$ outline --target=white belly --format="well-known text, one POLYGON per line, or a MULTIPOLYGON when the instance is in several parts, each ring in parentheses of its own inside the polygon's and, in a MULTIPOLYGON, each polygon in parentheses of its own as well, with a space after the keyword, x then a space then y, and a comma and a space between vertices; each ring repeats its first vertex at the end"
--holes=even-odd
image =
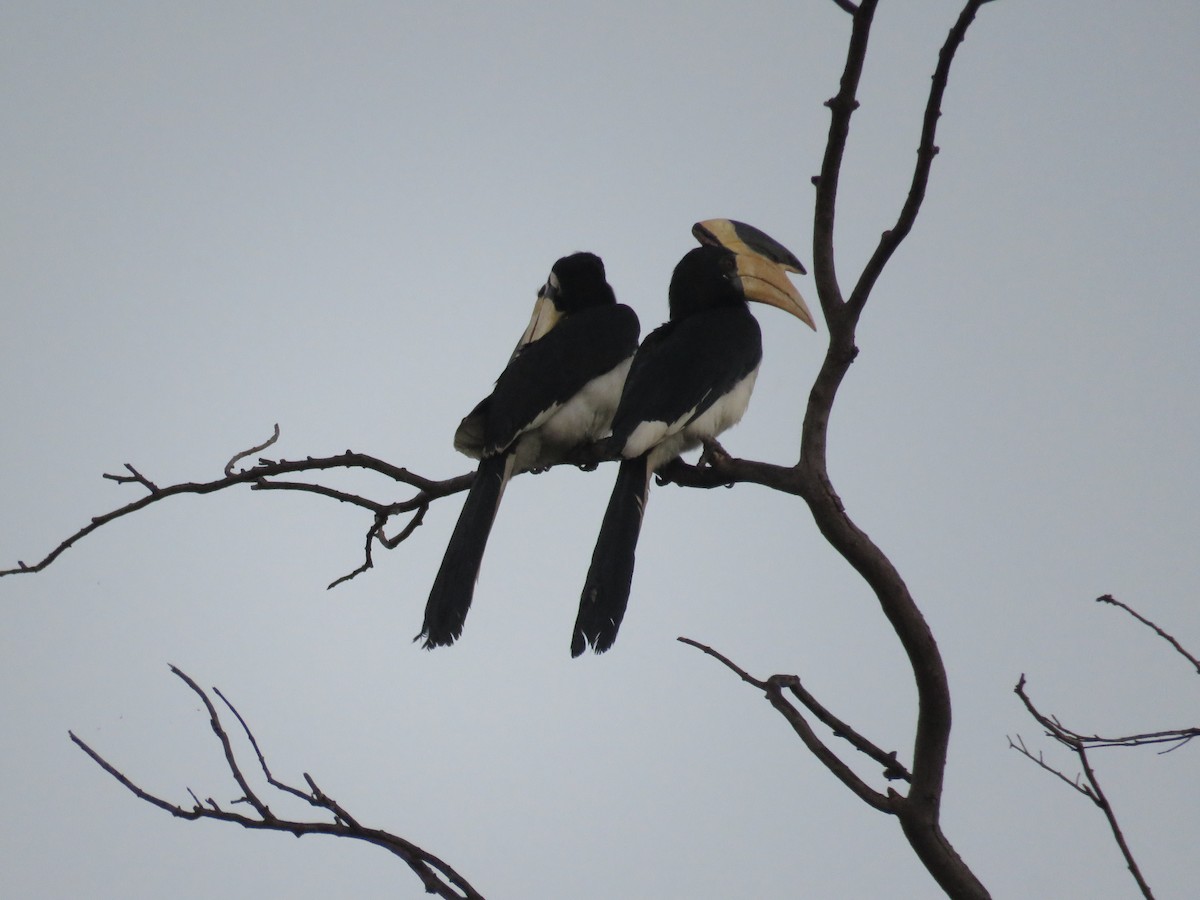
POLYGON ((625 458, 633 458, 649 451, 650 470, 653 471, 677 456, 700 445, 703 440, 714 438, 739 422, 747 409, 758 372, 758 366, 693 421, 694 408, 675 422, 642 422, 631 434, 622 451, 625 458))
POLYGON ((560 460, 565 453, 604 437, 609 432, 625 379, 632 360, 627 359, 612 370, 593 379, 567 401, 539 419, 532 428, 518 439, 516 451, 516 471, 544 467, 560 460))

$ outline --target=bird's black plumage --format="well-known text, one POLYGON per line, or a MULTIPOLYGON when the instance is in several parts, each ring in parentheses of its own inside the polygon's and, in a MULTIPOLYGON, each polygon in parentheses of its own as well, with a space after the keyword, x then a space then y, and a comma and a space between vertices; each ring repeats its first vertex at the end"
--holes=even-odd
POLYGON ((460 636, 471 601, 488 536, 506 484, 513 474, 552 466, 574 450, 607 434, 639 333, 637 317, 629 307, 617 303, 598 255, 579 253, 557 260, 539 296, 531 322, 491 393, 464 418, 455 435, 455 448, 481 461, 430 593, 420 636, 426 648, 451 644, 460 636))
POLYGON ((795 258, 781 245, 749 226, 737 231, 729 220, 710 220, 719 227, 696 234, 703 245, 687 253, 674 270, 669 291, 670 320, 646 337, 632 362, 607 444, 622 460, 582 592, 571 648, 574 657, 589 647, 602 653, 614 644, 627 606, 633 575, 636 546, 653 472, 665 463, 737 423, 745 411, 762 356, 760 327, 745 303, 751 298, 783 307, 811 325, 811 315, 783 273, 795 258), (736 236, 739 253, 720 243, 713 234, 736 236), (762 252, 746 239, 759 235, 762 252))

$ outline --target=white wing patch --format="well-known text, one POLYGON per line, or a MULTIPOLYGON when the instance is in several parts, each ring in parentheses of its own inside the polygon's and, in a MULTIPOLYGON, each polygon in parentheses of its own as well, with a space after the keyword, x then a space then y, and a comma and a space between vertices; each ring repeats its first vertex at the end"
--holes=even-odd
POLYGON ((630 458, 649 452, 649 470, 654 471, 680 454, 697 447, 703 440, 714 438, 740 421, 748 405, 758 372, 757 366, 728 392, 716 400, 701 414, 694 418, 696 406, 672 423, 658 422, 642 422, 631 434, 622 451, 623 456, 630 458))
POLYGON ((711 406, 685 429, 687 435, 695 441, 691 446, 695 446, 703 439, 714 438, 740 421, 748 406, 758 372, 758 366, 753 370, 724 395, 716 400, 711 406))
POLYGON ((575 448, 598 440, 609 432, 620 395, 631 361, 627 359, 608 372, 593 379, 563 404, 556 404, 538 416, 519 436, 515 451, 517 472, 546 467, 560 460, 565 453, 575 448))

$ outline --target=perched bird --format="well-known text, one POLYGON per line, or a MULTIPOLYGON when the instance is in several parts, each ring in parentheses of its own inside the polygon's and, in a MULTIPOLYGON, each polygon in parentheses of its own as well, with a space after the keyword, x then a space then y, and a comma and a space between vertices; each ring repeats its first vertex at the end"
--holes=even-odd
POLYGON ((463 419, 453 439, 456 450, 481 460, 428 598, 422 630, 417 637, 426 649, 452 644, 462 633, 488 537, 505 487, 512 475, 553 465, 571 451, 590 444, 607 433, 638 341, 640 326, 634 310, 617 302, 600 257, 590 253, 578 253, 558 259, 539 293, 531 320, 492 392, 463 419))
POLYGON ((745 302, 751 300, 779 307, 816 329, 812 315, 785 273, 805 271, 793 253, 761 231, 744 223, 720 219, 696 223, 692 233, 702 244, 685 255, 674 270, 669 289, 669 321, 649 334, 633 359, 607 441, 607 451, 621 459, 616 482, 604 516, 583 590, 571 645, 572 656, 578 656, 589 646, 599 654, 613 646, 629 599, 636 548, 652 473, 680 454, 714 438, 740 420, 748 404, 762 357, 760 328, 745 302))

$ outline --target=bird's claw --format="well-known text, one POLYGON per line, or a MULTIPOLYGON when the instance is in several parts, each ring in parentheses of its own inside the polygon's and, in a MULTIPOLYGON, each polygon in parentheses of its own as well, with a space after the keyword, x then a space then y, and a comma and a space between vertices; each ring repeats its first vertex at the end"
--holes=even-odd
POLYGON ((710 438, 703 441, 703 450, 699 460, 699 466, 718 467, 728 462, 731 458, 729 453, 722 447, 718 441, 710 438))

